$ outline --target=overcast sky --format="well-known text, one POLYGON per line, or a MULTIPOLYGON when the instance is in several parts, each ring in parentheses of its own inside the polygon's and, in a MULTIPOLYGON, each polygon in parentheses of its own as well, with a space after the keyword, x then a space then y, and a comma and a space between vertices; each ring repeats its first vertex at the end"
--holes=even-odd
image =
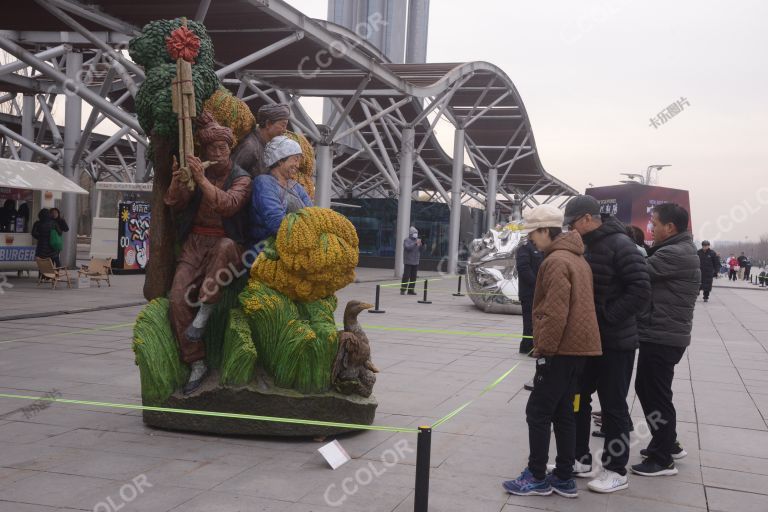
MULTIPOLYGON (((549 0, 543 2, 498 0, 431 0, 427 62, 489 61, 504 70, 518 88, 530 118, 540 157, 547 171, 583 192, 590 182, 599 185, 618 184, 620 172, 639 172, 651 164, 673 164, 661 173, 661 185, 690 190, 694 231, 698 239, 753 240, 768 231, 768 70, 767 2, 755 0, 715 1, 549 0), (687 101, 684 110, 654 129, 650 119, 683 97, 687 101)), ((326 18, 327 0, 287 0, 292 5, 311 17, 326 18)))

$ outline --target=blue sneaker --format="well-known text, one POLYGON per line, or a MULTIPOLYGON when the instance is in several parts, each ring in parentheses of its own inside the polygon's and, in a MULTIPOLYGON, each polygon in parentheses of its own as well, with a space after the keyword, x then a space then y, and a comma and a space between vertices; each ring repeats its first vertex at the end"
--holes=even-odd
POLYGON ((503 482, 503 486, 508 493, 519 496, 547 496, 552 494, 553 490, 548 479, 537 480, 527 467, 517 479, 503 482))
POLYGON ((578 489, 575 480, 572 478, 568 480, 562 480, 552 473, 547 475, 546 480, 554 492, 559 495, 566 498, 574 498, 578 497, 578 489))

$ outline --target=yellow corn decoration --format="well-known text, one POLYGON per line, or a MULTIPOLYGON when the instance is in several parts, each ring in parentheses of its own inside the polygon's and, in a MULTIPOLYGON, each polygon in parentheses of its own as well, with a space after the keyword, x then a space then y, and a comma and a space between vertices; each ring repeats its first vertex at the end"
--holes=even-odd
POLYGON ((270 287, 299 302, 312 302, 331 295, 348 284, 354 281, 354 269, 358 262, 358 252, 359 242, 355 228, 346 217, 330 209, 315 207, 309 207, 288 215, 283 221, 277 235, 276 246, 279 259, 271 260, 263 253, 259 255, 251 270, 251 280, 261 281, 270 287))
POLYGON ((203 108, 211 113, 218 123, 232 129, 235 138, 233 146, 240 140, 246 136, 253 128, 255 124, 255 117, 245 103, 240 99, 232 95, 229 90, 223 87, 219 87, 203 104, 203 108))

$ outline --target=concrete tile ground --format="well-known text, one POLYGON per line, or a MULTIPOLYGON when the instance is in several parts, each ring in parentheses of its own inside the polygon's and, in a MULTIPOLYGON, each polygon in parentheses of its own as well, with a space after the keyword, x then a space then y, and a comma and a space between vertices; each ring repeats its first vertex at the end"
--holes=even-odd
MULTIPOLYGON (((382 306, 387 314, 362 316, 381 373, 375 389, 379 405, 376 424, 411 427, 431 423, 470 400, 477 399, 460 414, 436 430, 432 442, 430 511, 526 512, 535 510, 572 511, 767 511, 768 500, 768 294, 746 284, 715 288, 710 303, 697 303, 693 344, 677 369, 674 389, 679 418, 678 436, 690 455, 678 463, 679 476, 651 479, 631 476, 629 490, 608 496, 589 493, 583 480, 579 499, 510 497, 502 491, 501 482, 517 475, 527 458, 527 433, 524 412, 527 394, 521 387, 531 376, 534 362, 516 353, 521 317, 484 314, 474 308, 467 297, 452 297, 457 282, 448 279, 430 283, 431 306, 416 303, 417 297, 401 297, 396 287, 383 287, 382 306), (515 365, 519 366, 496 388, 478 398, 483 388, 515 365)), ((233 512, 237 511, 326 512, 336 510, 398 512, 412 510, 416 444, 414 434, 366 432, 338 437, 354 460, 333 472, 316 453, 319 444, 309 440, 228 438, 155 430, 144 426, 139 412, 93 406, 54 404, 30 412, 32 402, 0 397, 0 512, 105 511, 233 512), (388 459, 398 446, 403 457, 388 459)), ((0 296, 0 318, 22 313, 70 311, 63 315, 0 321, 0 393, 37 396, 54 391, 67 398, 125 403, 139 403, 139 378, 131 349, 131 325, 140 307, 129 307, 77 314, 83 307, 110 306, 141 300, 142 276, 117 276, 113 288, 52 291, 34 287, 34 279, 10 278, 13 287, 0 296)), ((360 282, 340 292, 340 304, 352 298, 373 301, 374 280, 391 280, 389 271, 360 269, 360 282)), ((631 463, 648 441, 639 404, 631 392, 629 401, 635 426, 631 463)))

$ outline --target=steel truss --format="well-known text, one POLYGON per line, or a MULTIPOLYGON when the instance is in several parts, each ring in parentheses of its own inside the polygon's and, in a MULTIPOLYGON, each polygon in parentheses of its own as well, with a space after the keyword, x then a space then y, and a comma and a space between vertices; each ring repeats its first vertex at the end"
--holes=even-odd
MULTIPOLYGON (((307 18, 280 0, 247 0, 253 7, 285 25, 278 39, 219 66, 217 73, 223 84, 244 101, 258 104, 283 102, 291 104, 291 129, 305 135, 317 146, 317 204, 328 207, 332 197, 400 197, 398 238, 403 238, 410 216, 410 198, 425 197, 452 205, 449 270, 455 270, 458 241, 458 211, 462 204, 487 207, 489 226, 496 222, 496 209, 512 213, 519 204, 532 206, 575 194, 574 190, 545 172, 539 160, 529 120, 516 90, 504 72, 489 63, 467 63, 437 72, 431 85, 413 85, 407 65, 389 65, 382 54, 354 34, 307 18), (333 54, 334 45, 344 42, 343 66, 316 70, 309 80, 298 66, 273 69, 261 63, 292 50, 298 42, 309 42, 333 54), (311 95, 328 99, 327 126, 315 122, 298 101, 311 95), (435 135, 442 121, 452 124, 456 132, 453 156, 446 154, 435 135), (346 77, 326 86, 325 78, 346 77), (465 153, 472 165, 464 165, 465 153), (505 135, 487 138, 486 133, 505 135)), ((127 57, 126 42, 139 33, 139 28, 96 8, 71 0, 35 0, 40 10, 58 19, 69 31, 4 30, 0 21, 0 47, 17 60, 0 66, 0 154, 4 157, 45 162, 75 179, 85 172, 94 182, 105 180, 140 182, 152 179, 152 165, 146 161, 147 137, 129 108, 144 77, 144 71, 127 57), (65 96, 65 127, 54 123, 54 105, 58 96, 65 96), (118 125, 110 137, 94 133, 107 120, 118 125), (91 109, 82 132, 79 128, 79 109, 84 101, 91 109), (80 20, 99 27, 89 30, 80 20), (77 127, 70 126, 69 119, 77 121, 77 127)), ((216 2, 194 1, 195 19, 204 20, 215 12, 216 2)), ((256 33, 259 29, 246 29, 243 33, 256 33)), ((211 30, 213 37, 224 31, 211 30)))

